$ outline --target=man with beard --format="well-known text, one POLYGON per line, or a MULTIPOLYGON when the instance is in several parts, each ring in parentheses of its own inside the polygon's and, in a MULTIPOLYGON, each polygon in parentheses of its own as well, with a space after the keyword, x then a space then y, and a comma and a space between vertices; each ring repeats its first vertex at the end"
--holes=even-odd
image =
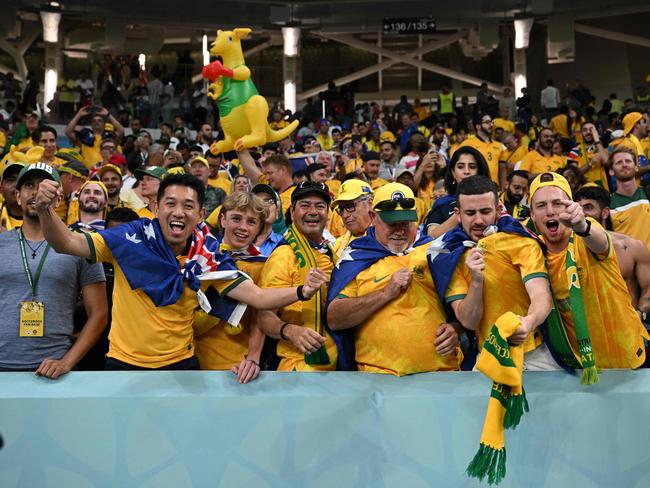
POLYGON ((389 182, 395 181, 397 168, 397 162, 396 147, 394 143, 390 141, 383 141, 380 145, 380 158, 381 160, 379 172, 379 177, 389 182))
POLYGON ((519 327, 507 341, 524 347, 524 370, 548 370, 559 369, 542 340, 541 332, 536 329, 546 318, 551 310, 552 301, 542 248, 534 237, 529 235, 520 223, 507 216, 498 219, 499 201, 496 186, 486 176, 475 175, 462 180, 458 185, 458 202, 455 212, 458 222, 457 233, 477 244, 466 249, 458 261, 446 290, 446 301, 450 303, 458 319, 465 328, 476 332, 479 352, 493 324, 503 313, 512 312, 522 319, 519 327), (485 232, 489 229, 496 232, 485 232))
POLYGON ((499 188, 505 188, 507 170, 504 155, 506 150, 505 146, 501 143, 492 139, 493 127, 493 121, 489 114, 476 115, 473 119, 473 123, 476 133, 475 137, 469 137, 458 146, 461 147, 468 146, 478 150, 483 156, 488 166, 491 179, 497 184, 499 188))
POLYGON ((587 219, 579 203, 573 202, 571 189, 565 178, 555 173, 543 173, 534 179, 530 187, 531 202, 531 219, 547 247, 547 266, 553 294, 559 316, 556 321, 549 321, 549 328, 555 322, 557 331, 551 344, 559 357, 567 366, 583 369, 583 382, 590 384, 597 381, 597 368, 637 368, 645 361, 644 339, 649 338, 636 311, 632 305, 626 284, 621 275, 610 238, 600 225, 592 219, 587 219))
POLYGON ((0 232, 13 229, 22 225, 23 216, 22 215, 22 207, 18 204, 15 191, 17 178, 24 165, 18 162, 7 162, 2 172, 0 183, 0 187, 4 200, 0 205, 0 232))
POLYGON ((633 149, 621 144, 614 149, 610 155, 610 166, 609 173, 616 178, 616 192, 612 196, 610 211, 613 230, 640 240, 650 249, 650 197, 647 191, 639 186, 636 179, 639 164, 633 149))
POLYGON ((124 128, 116 118, 104 107, 96 108, 89 106, 83 106, 70 121, 65 129, 65 134, 70 140, 74 144, 80 148, 83 158, 84 164, 89 168, 95 165, 97 162, 102 160, 100 148, 104 133, 106 120, 113 125, 115 133, 115 139, 119 141, 124 135, 124 128), (85 129, 81 131, 76 131, 76 127, 82 119, 91 114, 91 130, 85 129))
POLYGON ((527 170, 531 179, 544 172, 549 172, 558 170, 566 165, 566 161, 564 157, 553 154, 554 135, 552 129, 545 128, 540 131, 538 145, 537 149, 531 150, 515 165, 515 169, 527 170))
POLYGON ((79 199, 79 220, 70 226, 75 230, 85 231, 94 231, 103 230, 105 226, 105 221, 106 205, 108 194, 107 190, 104 184, 98 181, 88 181, 80 188, 79 199))
POLYGON ((196 145, 200 146, 202 150, 202 154, 210 150, 210 146, 214 141, 213 134, 213 130, 210 124, 205 123, 201 125, 200 129, 197 133, 196 145))
POLYGON ((528 191, 529 183, 529 176, 527 172, 522 170, 516 170, 507 175, 506 190, 500 194, 500 200, 508 213, 516 219, 523 220, 529 217, 530 213, 529 207, 525 203, 525 197, 528 191))
POLYGON ((363 166, 362 167, 364 177, 370 184, 374 191, 387 183, 388 182, 379 176, 379 171, 381 165, 380 156, 376 151, 368 151, 362 155, 363 166))
POLYGON ((577 163, 581 173, 585 176, 587 183, 594 183, 604 188, 608 188, 607 181, 606 170, 609 160, 608 154, 600 138, 595 126, 592 122, 586 122, 582 127, 581 132, 583 141, 569 152, 568 159, 577 163))
MULTIPOLYGON (((43 163, 33 163, 20 170, 16 184, 16 195, 23 214, 23 222, 20 228, 0 234, 0 259, 3 264, 0 286, 0 297, 4 317, 0 324, 0 371, 34 371, 39 375, 54 379, 72 370, 97 340, 106 324, 107 310, 104 274, 100 265, 87 263, 84 259, 57 253, 44 239, 42 224, 36 209, 37 190, 41 181, 48 180, 59 182, 59 176, 56 170, 43 163), (81 291, 83 296, 83 304, 88 317, 77 339, 73 340, 73 323, 74 305, 81 291)), ((59 218, 53 213, 53 219, 63 226, 59 218)))
POLYGON ((116 208, 128 206, 120 198, 120 193, 123 185, 122 172, 118 166, 111 164, 107 164, 98 169, 98 176, 105 187, 107 191, 107 200, 106 204, 109 212, 116 208))
POLYGON ((331 330, 338 331, 354 328, 354 357, 346 358, 345 347, 339 347, 340 359, 356 362, 360 371, 391 374, 399 376, 423 372, 459 369, 460 355, 457 330, 447 322, 444 308, 438 296, 427 261, 427 245, 414 246, 417 230, 417 217, 413 191, 400 183, 390 183, 377 190, 372 205, 374 224, 366 236, 356 240, 344 251, 332 275, 327 311, 328 323, 331 330), (406 312, 409 320, 403 320, 406 312))
MULTIPOLYGON (((324 272, 328 280, 333 268, 333 251, 323 236, 328 217, 328 209, 331 199, 328 189, 323 183, 305 182, 295 187, 291 196, 290 214, 292 223, 285 234, 285 245, 279 245, 268 258, 262 273, 261 286, 265 288, 282 288, 302 282, 303 278, 309 269, 318 267, 324 272)), ((267 335, 275 339, 280 339, 276 352, 280 358, 279 371, 323 371, 336 369, 336 347, 330 335, 326 330, 322 311, 325 304, 326 292, 324 286, 322 290, 315 294, 310 300, 285 306, 275 311, 262 311, 259 316, 260 326, 267 335)))
MULTIPOLYGON (((620 233, 609 231, 615 249, 621 274, 626 283, 633 305, 637 310, 643 321, 647 323, 647 315, 650 310, 650 252, 643 242, 620 233)), ((588 185, 581 188, 574 196, 574 200, 581 205, 586 216, 595 219, 603 228, 607 228, 607 221, 610 216, 611 196, 606 190, 596 185, 588 185)))

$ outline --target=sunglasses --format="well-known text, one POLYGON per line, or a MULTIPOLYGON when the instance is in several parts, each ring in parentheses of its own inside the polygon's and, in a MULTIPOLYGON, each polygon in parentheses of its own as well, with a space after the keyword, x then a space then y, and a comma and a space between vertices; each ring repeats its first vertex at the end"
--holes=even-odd
POLYGON ((406 198, 401 195, 397 195, 390 200, 379 202, 374 208, 381 211, 393 211, 399 206, 403 209, 408 210, 413 209, 416 203, 414 198, 406 198))
POLYGON ((305 181, 297 185, 297 189, 309 189, 313 188, 325 191, 329 191, 324 183, 320 182, 305 181))

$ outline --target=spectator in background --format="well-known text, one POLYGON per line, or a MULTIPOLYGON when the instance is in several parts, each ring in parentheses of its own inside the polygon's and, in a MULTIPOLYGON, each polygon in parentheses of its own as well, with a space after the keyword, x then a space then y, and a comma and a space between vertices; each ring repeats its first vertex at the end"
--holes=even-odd
POLYGON ((213 187, 208 184, 210 173, 210 166, 207 160, 201 156, 195 156, 190 162, 189 173, 201 181, 205 187, 205 195, 204 206, 206 215, 210 215, 213 211, 223 203, 227 196, 226 192, 222 189, 213 187))
POLYGON ((147 89, 149 97, 150 109, 150 127, 157 127, 160 121, 161 107, 161 99, 164 87, 162 82, 160 79, 160 70, 158 65, 154 65, 150 73, 150 80, 147 84, 147 89))
POLYGON ((94 92, 94 84, 92 80, 88 77, 88 73, 86 71, 82 71, 79 76, 79 78, 75 80, 75 87, 79 94, 81 106, 91 105, 92 103, 94 92))
POLYGON ((560 91, 554 85, 553 80, 547 80, 547 86, 541 91, 540 98, 540 103, 546 119, 550 120, 553 116, 557 114, 561 101, 560 91))
POLYGON ((510 87, 505 87, 503 94, 499 100, 499 112, 501 117, 506 119, 512 121, 516 120, 517 110, 517 106, 510 87))
POLYGON ((93 108, 87 106, 81 108, 74 117, 70 120, 65 129, 65 134, 73 144, 80 148, 84 163, 89 169, 102 160, 100 148, 104 135, 106 121, 110 122, 113 126, 116 141, 119 140, 124 136, 124 128, 114 116, 105 107, 93 108), (77 132, 76 127, 80 124, 82 119, 87 116, 91 116, 90 129, 86 128, 77 132))

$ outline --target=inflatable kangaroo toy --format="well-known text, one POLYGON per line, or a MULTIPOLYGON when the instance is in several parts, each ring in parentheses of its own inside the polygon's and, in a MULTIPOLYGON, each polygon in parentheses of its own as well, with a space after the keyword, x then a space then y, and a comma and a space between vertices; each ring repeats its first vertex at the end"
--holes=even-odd
POLYGON ((300 123, 296 120, 281 130, 272 130, 267 121, 269 110, 268 103, 258 92, 250 77, 251 73, 245 62, 240 41, 249 35, 251 28, 237 28, 231 31, 218 30, 217 36, 210 49, 211 54, 222 57, 223 63, 216 61, 203 68, 202 76, 210 81, 208 89, 208 97, 216 102, 219 109, 221 125, 226 138, 211 145, 211 152, 215 154, 234 150, 239 151, 244 149, 263 145, 268 142, 276 142, 289 136, 300 123))

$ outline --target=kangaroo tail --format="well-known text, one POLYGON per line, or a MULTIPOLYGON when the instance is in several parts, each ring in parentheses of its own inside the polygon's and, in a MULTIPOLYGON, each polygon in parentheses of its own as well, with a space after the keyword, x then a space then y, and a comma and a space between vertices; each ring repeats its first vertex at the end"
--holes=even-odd
POLYGON ((266 129, 267 137, 267 142, 276 142, 285 138, 291 135, 295 131, 299 124, 299 120, 295 120, 286 127, 282 129, 278 130, 273 130, 268 124, 266 129))

